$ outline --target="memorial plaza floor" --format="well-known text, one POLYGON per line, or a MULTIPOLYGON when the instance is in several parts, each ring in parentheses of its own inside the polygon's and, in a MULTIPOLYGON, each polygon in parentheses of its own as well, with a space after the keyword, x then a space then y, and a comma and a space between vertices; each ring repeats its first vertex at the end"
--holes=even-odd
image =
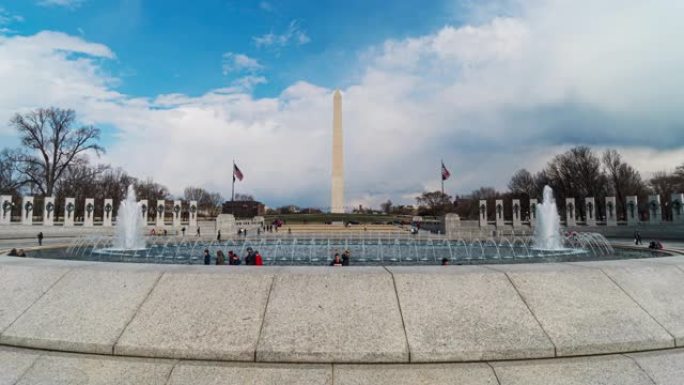
MULTIPOLYGON (((484 384, 684 384, 684 255, 657 258, 598 262, 432 267, 260 267, 162 265, 64 261, 0 256, 0 384, 484 384)), ((15 244, 34 240, 2 240, 1 251, 15 244)), ((673 242, 666 244, 675 254, 684 244, 673 242)))

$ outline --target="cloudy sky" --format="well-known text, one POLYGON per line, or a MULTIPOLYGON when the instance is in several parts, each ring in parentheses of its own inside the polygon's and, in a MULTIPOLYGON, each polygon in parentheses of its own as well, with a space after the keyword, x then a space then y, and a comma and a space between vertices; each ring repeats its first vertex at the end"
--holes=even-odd
POLYGON ((511 174, 518 168, 540 169, 552 154, 577 144, 617 148, 646 175, 684 163, 684 95, 683 2, 674 0, 500 0, 391 1, 377 0, 317 1, 175 0, 0 0, 0 144, 13 147, 18 139, 6 122, 12 114, 41 106, 75 108, 82 122, 101 126, 107 153, 100 161, 123 167, 138 177, 152 177, 179 194, 186 185, 199 185, 230 195, 231 162, 234 157, 246 176, 236 191, 250 193, 272 206, 289 203, 326 208, 329 204, 332 91, 342 89, 345 137, 347 205, 376 205, 385 200, 410 203, 419 191, 439 189, 439 165, 442 158, 453 174, 446 186, 450 194, 463 194, 483 185, 505 188, 511 174))

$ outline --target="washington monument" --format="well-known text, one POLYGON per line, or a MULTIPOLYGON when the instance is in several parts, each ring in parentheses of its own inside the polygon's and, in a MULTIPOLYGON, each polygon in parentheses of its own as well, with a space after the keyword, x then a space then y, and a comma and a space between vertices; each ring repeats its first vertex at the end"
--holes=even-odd
POLYGON ((331 213, 344 213, 344 167, 343 144, 342 115, 342 97, 340 91, 336 90, 333 97, 333 132, 332 155, 332 177, 331 200, 331 213))

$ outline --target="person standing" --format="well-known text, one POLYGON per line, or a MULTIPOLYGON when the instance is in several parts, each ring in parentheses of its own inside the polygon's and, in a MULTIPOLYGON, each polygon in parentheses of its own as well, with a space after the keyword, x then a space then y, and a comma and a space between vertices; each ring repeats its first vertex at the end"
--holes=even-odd
POLYGON ((225 265, 225 256, 222 250, 218 250, 216 256, 216 265, 225 265))
POLYGON ((183 238, 185 235, 185 231, 186 231, 185 227, 182 227, 181 230, 183 238))
POLYGON ((40 232, 37 234, 37 238, 38 240, 39 246, 42 246, 42 244, 44 236, 42 232, 40 232))
POLYGON ((220 242, 221 240, 221 232, 219 229, 217 232, 217 241, 220 242))
POLYGON ((201 233, 200 231, 200 227, 198 225, 196 233, 197 237, 200 237, 201 233))
POLYGON ((349 250, 345 250, 343 254, 342 255, 342 266, 349 266, 350 264, 350 258, 351 258, 349 250))
POLYGON ((210 254, 208 249, 205 249, 204 252, 204 264, 206 265, 210 265, 210 258, 211 260, 210 254))

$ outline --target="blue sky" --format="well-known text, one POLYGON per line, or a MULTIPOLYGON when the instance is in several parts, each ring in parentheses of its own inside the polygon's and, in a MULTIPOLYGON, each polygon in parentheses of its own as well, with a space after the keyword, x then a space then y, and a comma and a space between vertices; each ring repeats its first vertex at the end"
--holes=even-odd
POLYGON ((24 0, 3 5, 4 9, 23 16, 24 22, 12 24, 12 29, 21 34, 33 34, 43 30, 61 31, 107 45, 116 53, 116 59, 105 66, 122 81, 117 89, 126 94, 152 97, 159 94, 178 92, 190 95, 198 95, 221 84, 228 84, 241 74, 223 74, 222 69, 222 55, 226 52, 239 52, 259 61, 269 82, 254 89, 257 96, 273 96, 295 81, 303 80, 331 88, 346 85, 354 78, 358 56, 368 47, 392 38, 400 38, 428 33, 446 24, 458 21, 459 13, 450 4, 440 1, 421 2, 420 6, 410 1, 393 2, 392 7, 382 0, 320 1, 252 1, 208 0, 193 2, 182 0, 149 1, 135 0, 94 0, 74 2, 71 6, 42 5, 39 1, 24 0), (307 38, 303 42, 292 36, 285 42, 259 46, 254 39, 269 34, 284 36, 293 29, 307 38))
POLYGON ((443 159, 453 174, 445 187, 450 194, 466 194, 484 185, 505 189, 511 175, 520 167, 539 171, 552 155, 576 145, 589 145, 598 149, 615 148, 647 177, 655 171, 670 170, 684 161, 684 51, 680 48, 684 35, 679 15, 684 14, 684 3, 667 0, 526 0, 276 1, 0 0, 0 142, 10 146, 18 143, 16 134, 7 123, 13 114, 48 105, 75 109, 81 122, 101 127, 107 152, 99 161, 122 167, 135 176, 156 179, 179 195, 187 185, 202 186, 229 196, 231 161, 237 159, 246 179, 236 187, 274 206, 290 203, 325 208, 329 205, 332 93, 337 87, 342 90, 347 206, 376 206, 387 199, 411 204, 422 191, 439 189, 439 161, 443 159))

